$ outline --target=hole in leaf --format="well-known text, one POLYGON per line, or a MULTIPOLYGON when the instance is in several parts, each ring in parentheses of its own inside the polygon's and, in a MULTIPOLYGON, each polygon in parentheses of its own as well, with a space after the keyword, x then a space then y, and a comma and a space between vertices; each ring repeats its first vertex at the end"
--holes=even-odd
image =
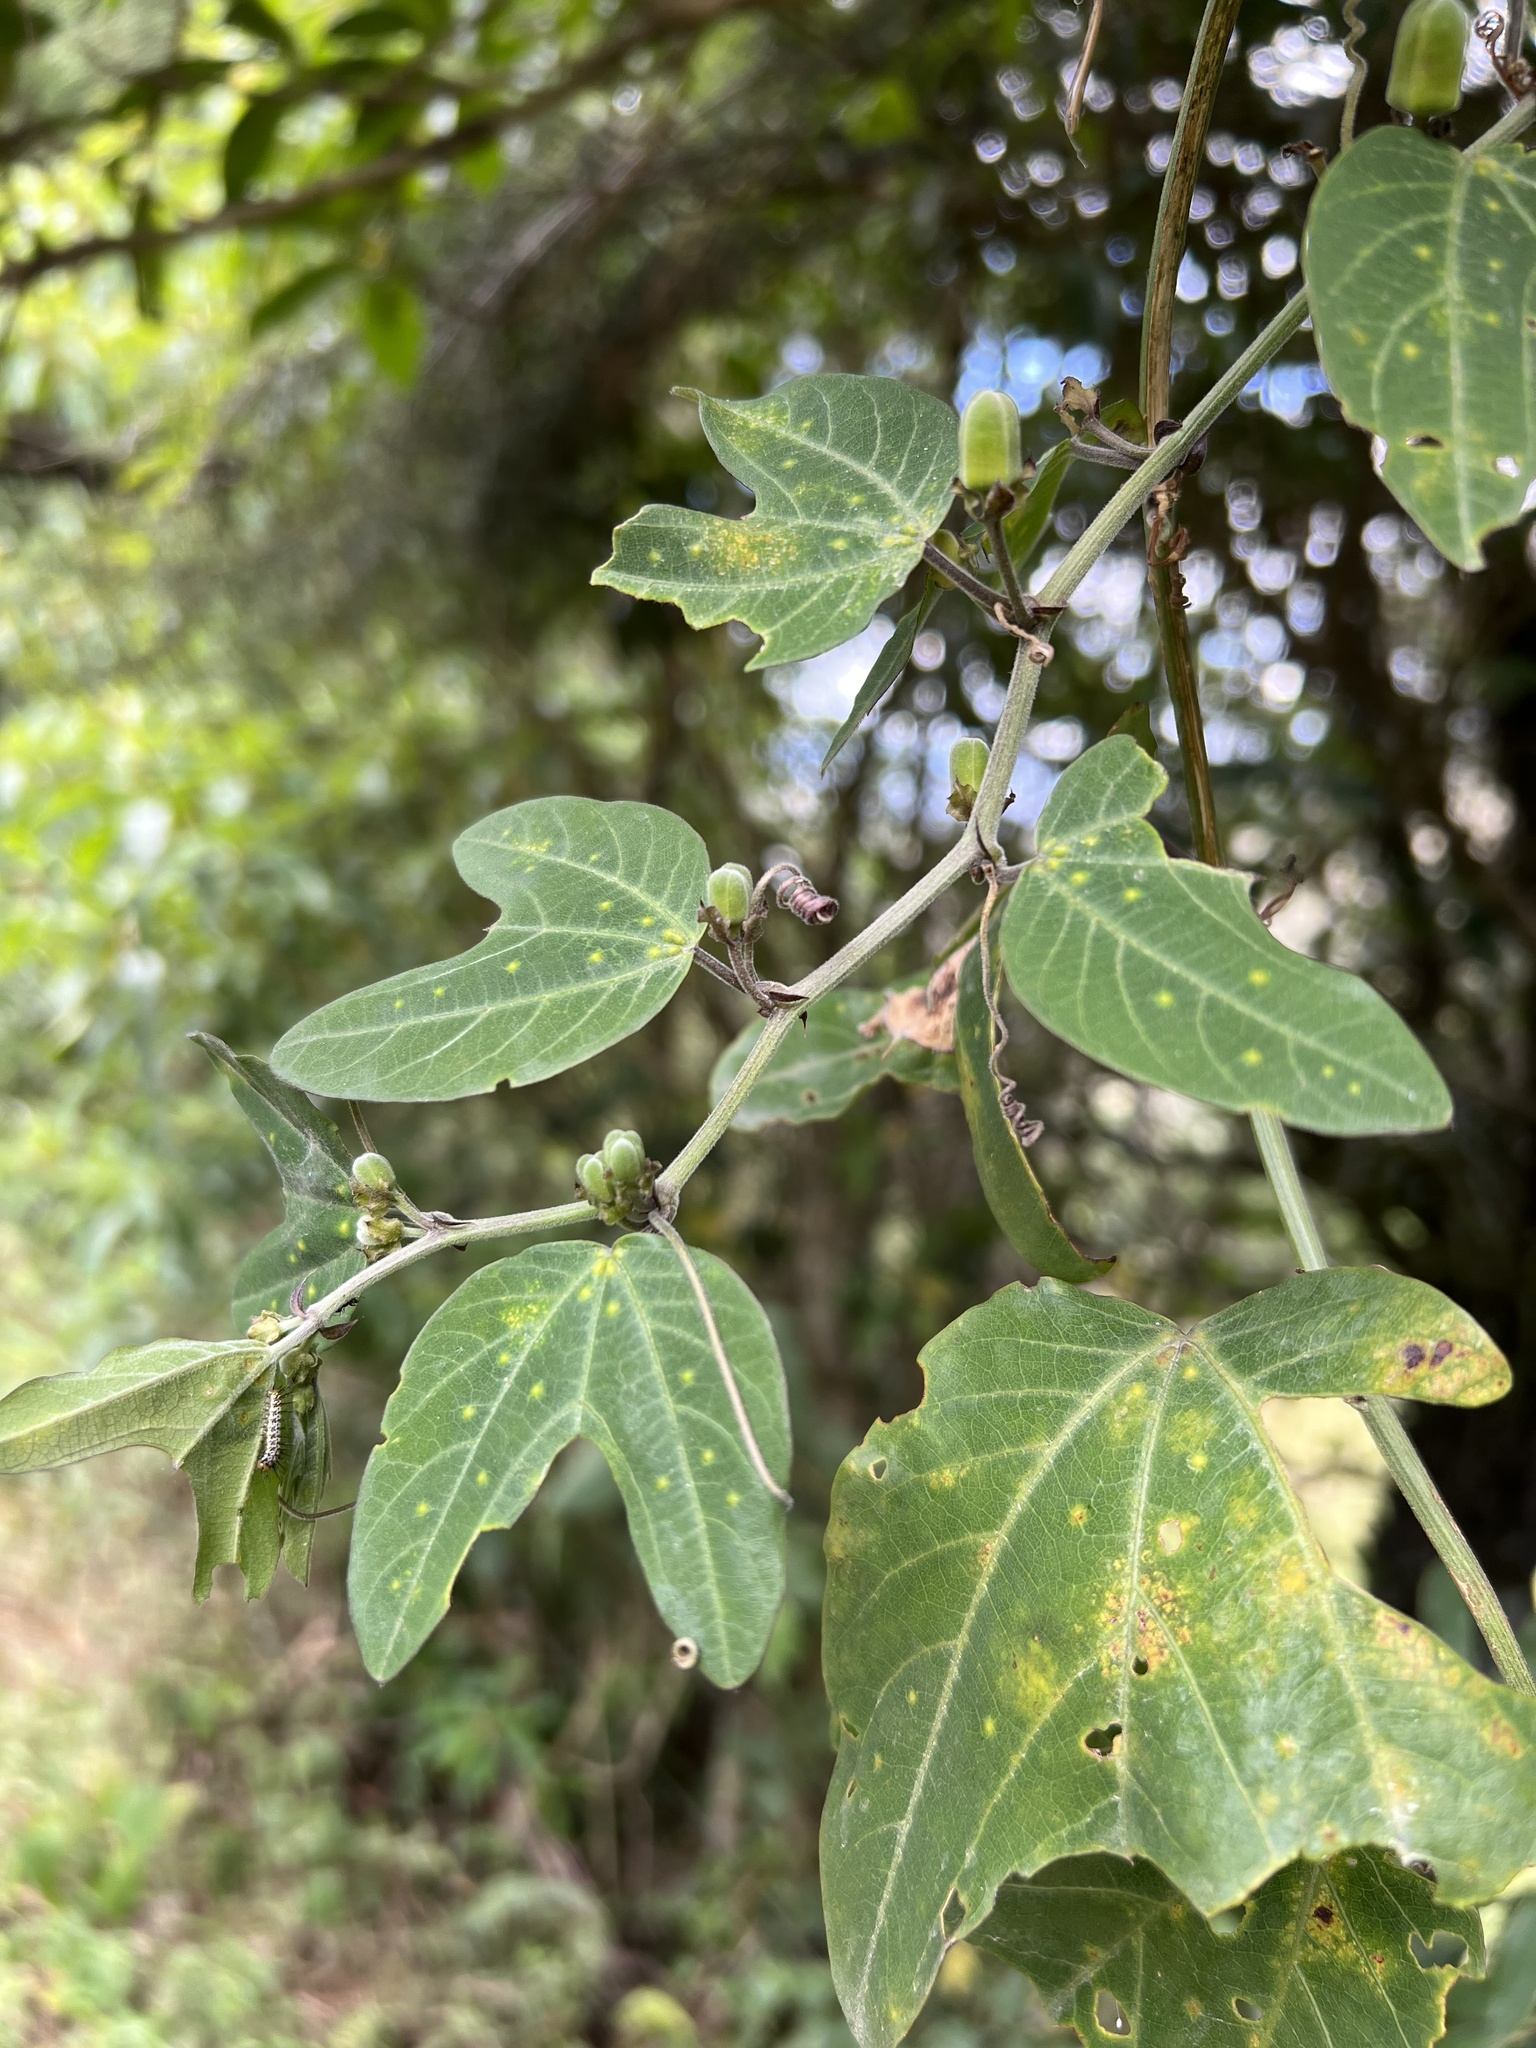
POLYGON ((1427 1944, 1417 1933, 1410 1933, 1409 1948, 1415 1962, 1421 1969, 1428 1970, 1448 1968, 1459 1970, 1467 1958, 1468 1948, 1464 1940, 1444 1930, 1437 1930, 1427 1944))
POLYGON ((956 1890, 952 1888, 945 1902, 941 1916, 941 1926, 946 1941, 952 1941, 965 1921, 965 1908, 956 1890))
POLYGON ((1104 1728, 1088 1730, 1083 1739, 1084 1747, 1100 1759, 1107 1759, 1112 1756, 1123 1731, 1121 1723, 1113 1723, 1104 1728))
POLYGON ((851 1802, 854 1797, 856 1792, 857 1782, 856 1778, 851 1777, 848 1782, 844 1796, 845 1802, 851 1802))
POLYGON ((1125 2038, 1130 2036, 1132 2030, 1128 2017, 1117 1999, 1109 1991, 1101 1990, 1095 1995, 1094 2018, 1097 2029, 1102 2034, 1109 2037, 1125 2038))
POLYGON ((807 1087, 802 1092, 801 1098, 803 1103, 808 1106, 816 1104, 819 1099, 818 1091, 807 1087))
POLYGON ((1147 1675, 1149 1671, 1149 1662, 1144 1658, 1139 1656, 1132 1660, 1132 1673, 1138 1677, 1147 1675))
POLYGON ((1220 1936, 1230 1936, 1236 1934, 1243 1924, 1248 1912, 1248 1904, 1245 1902, 1218 1912, 1210 1917, 1208 1924, 1213 1932, 1220 1936))
POLYGON ((888 1467, 888 1462, 886 1458, 880 1457, 872 1461, 868 1469, 871 1479, 878 1482, 885 1477, 888 1467))
POLYGON ((858 1741, 861 1731, 850 1721, 846 1715, 839 1713, 838 1722, 842 1734, 852 1741, 858 1741))
POLYGON ((1445 445, 1441 439, 1433 435, 1420 434, 1406 436, 1406 444, 1410 449, 1431 450, 1438 451, 1443 449, 1445 445))
POLYGON ((1263 2015, 1262 2007, 1250 2000, 1237 1995, 1232 2002, 1234 2011, 1239 2018, 1251 2024, 1262 2021, 1263 2015))

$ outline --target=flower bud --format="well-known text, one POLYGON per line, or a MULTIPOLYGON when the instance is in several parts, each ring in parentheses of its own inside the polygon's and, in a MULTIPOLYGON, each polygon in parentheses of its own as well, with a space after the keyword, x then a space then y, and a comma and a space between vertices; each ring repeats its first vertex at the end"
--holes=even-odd
POLYGON ((612 1182, 602 1159, 597 1153, 587 1153, 578 1158, 576 1176, 578 1184, 589 1200, 596 1206, 605 1206, 611 1201, 613 1194, 612 1182))
POLYGON ((993 390, 976 393, 966 405, 960 424, 960 481, 968 491, 985 491, 995 483, 1012 484, 1021 475, 1022 466, 1019 416, 1016 402, 1006 393, 993 390))
POLYGON ((950 815, 964 822, 970 818, 986 769, 990 751, 986 742, 976 737, 965 737, 955 742, 951 750, 949 763, 952 787, 947 808, 950 815))
POLYGON ((392 1164, 380 1153, 370 1151, 362 1154, 351 1163, 351 1178, 357 1189, 371 1195, 388 1194, 397 1184, 392 1164))
POLYGON ((748 915, 753 889, 753 877, 750 870, 741 863, 727 863, 715 869, 709 876, 707 887, 707 900, 728 926, 739 926, 748 915))
POLYGON ((1461 106, 1461 84, 1466 51, 1468 18, 1459 0, 1411 0, 1398 26, 1386 94, 1388 103, 1398 111, 1421 121, 1448 114, 1461 106))
POLYGON ((614 1182, 621 1184, 632 1184, 638 1182, 645 1168, 646 1160, 643 1142, 636 1131, 615 1129, 607 1134, 602 1151, 602 1162, 614 1182))
POLYGON ((399 1218, 387 1215, 378 1216, 371 1212, 365 1212, 358 1218, 355 1234, 355 1243, 368 1259, 375 1259, 398 1247, 403 1240, 404 1228, 399 1218))

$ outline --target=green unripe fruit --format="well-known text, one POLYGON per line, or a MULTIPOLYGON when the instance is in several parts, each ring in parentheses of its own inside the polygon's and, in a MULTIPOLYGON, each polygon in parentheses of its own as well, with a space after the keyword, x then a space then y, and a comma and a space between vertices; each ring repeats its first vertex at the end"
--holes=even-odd
POLYGON ((985 741, 976 737, 966 737, 955 742, 951 750, 949 766, 952 783, 958 788, 974 793, 979 791, 989 759, 990 749, 985 741))
POLYGON ((603 1145, 602 1161, 615 1182, 622 1184, 638 1182, 646 1164, 643 1142, 638 1133, 631 1130, 615 1130, 608 1133, 603 1145))
POLYGON ((379 1153, 370 1151, 362 1154, 352 1162, 351 1177, 356 1187, 369 1193, 386 1194, 396 1186, 396 1179, 393 1167, 386 1157, 379 1153))
POLYGON ((613 1193, 612 1182, 602 1159, 598 1154, 589 1153, 579 1157, 576 1168, 576 1178, 585 1195, 597 1206, 604 1206, 611 1201, 613 1193))
POLYGON ((993 390, 976 393, 965 406, 960 425, 960 481, 967 490, 982 492, 996 483, 1011 484, 1021 476, 1022 464, 1019 414, 1015 401, 1006 393, 993 390))
POLYGON ((1469 20, 1459 0, 1410 0, 1397 31, 1386 94, 1390 106, 1420 121, 1449 114, 1460 106, 1469 20))
POLYGON ((741 863, 727 863, 717 868, 710 874, 707 886, 707 901, 728 925, 740 925, 748 915, 754 885, 751 871, 741 863))

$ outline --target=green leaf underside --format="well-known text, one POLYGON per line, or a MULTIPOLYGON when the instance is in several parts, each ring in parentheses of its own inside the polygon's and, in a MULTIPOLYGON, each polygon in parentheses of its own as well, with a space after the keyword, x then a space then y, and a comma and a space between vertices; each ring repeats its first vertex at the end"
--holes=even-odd
POLYGON ((576 1065, 644 1025, 666 1004, 688 972, 709 861, 702 841, 683 821, 651 805, 562 797, 521 803, 478 822, 455 841, 454 861, 468 886, 499 904, 501 916, 478 946, 448 962, 411 970, 330 1003, 288 1031, 272 1054, 281 1076, 323 1095, 383 1101, 445 1100, 488 1091, 502 1081, 524 1086, 576 1065))
MULTIPOLYGON (((659 1610, 676 1634, 696 1640, 705 1674, 726 1687, 741 1684, 758 1664, 783 1590, 783 1513, 750 1466, 688 1278, 670 1245, 633 1234, 610 1247, 571 1242, 536 1247, 475 1274, 427 1323, 407 1357, 359 1493, 349 1575, 351 1611, 366 1665, 381 1680, 400 1670, 440 1620, 458 1571, 480 1530, 511 1526, 531 1500, 555 1455, 579 1435, 601 1448, 625 1500, 630 1532, 659 1610)), ((776 1478, 787 1475, 790 1438, 781 1366, 767 1318, 742 1282, 717 1258, 694 1254, 760 1448, 776 1478)))
POLYGON ((305 1094, 279 1079, 262 1059, 239 1055, 210 1034, 195 1033, 191 1036, 225 1074, 238 1107, 251 1123, 276 1165, 284 1194, 284 1222, 264 1238, 243 1261, 237 1275, 232 1314, 237 1331, 244 1333, 258 1312, 286 1314, 296 1285, 302 1285, 301 1301, 311 1304, 362 1270, 365 1262, 354 1241, 357 1211, 351 1195, 349 1154, 335 1125, 316 1110, 305 1094))
POLYGON ((1023 501, 1004 521, 1004 535, 1016 567, 1025 568, 1043 539, 1060 486, 1068 472, 1074 451, 1074 442, 1068 437, 1052 445, 1040 460, 1034 479, 1023 501))
POLYGON ((1003 921, 1002 951, 1009 982, 1045 1028, 1103 1064, 1130 1076, 1230 1110, 1268 1109, 1299 1127, 1340 1135, 1439 1128, 1450 1119, 1451 1100, 1432 1062, 1396 1014, 1365 981, 1290 951, 1273 937, 1250 906, 1247 877, 1168 856, 1144 814, 1167 784, 1165 772, 1127 735, 1094 746, 1062 775, 1039 822, 1039 854, 1011 895, 1003 921))
MULTIPOLYGON (((865 1035, 862 1029, 878 1015, 887 1000, 880 992, 844 989, 810 1006, 805 1024, 791 1031, 733 1120, 733 1128, 751 1133, 775 1121, 802 1123, 839 1118, 857 1097, 886 1077, 948 1091, 956 1086, 954 1057, 929 1051, 910 1040, 894 1039, 882 1028, 865 1035)), ((719 1055, 710 1077, 710 1102, 720 1101, 764 1028, 755 1020, 719 1055)))
POLYGON ((824 1646, 828 1691, 843 1735, 822 1829, 822 1877, 832 1966, 845 2011, 865 2048, 899 2039, 923 2004, 947 1941, 986 1919, 998 1884, 1065 1856, 1102 1852, 1152 1859, 1203 1913, 1234 1905, 1297 1855, 1319 1860, 1369 1842, 1430 1862, 1453 1904, 1493 1896, 1536 1852, 1536 1704, 1482 1679, 1434 1637, 1332 1574, 1259 1424, 1259 1402, 1271 1396, 1387 1394, 1475 1406, 1504 1392, 1509 1370, 1482 1331, 1434 1289, 1376 1270, 1336 1270, 1299 1276, 1212 1318, 1189 1334, 1131 1304, 1046 1281, 1007 1288, 942 1332, 922 1354, 928 1390, 918 1410, 874 1429, 840 1469, 833 1493, 824 1646))
POLYGON ((278 1554, 276 1475, 256 1473, 265 1393, 274 1378, 265 1348, 247 1343, 169 1340, 111 1353, 91 1372, 41 1378, 25 1383, 0 1402, 0 1474, 52 1468, 134 1445, 159 1449, 184 1469, 193 1492, 199 1526, 193 1597, 206 1599, 217 1564, 238 1562, 246 1573, 249 1598, 265 1590, 278 1554))
POLYGON ((900 678, 912 655, 917 633, 931 611, 940 587, 930 579, 921 598, 898 622, 881 649, 859 689, 849 713, 829 744, 820 766, 823 775, 887 692, 900 678))
POLYGON ((673 506, 648 505, 615 531, 613 557, 592 573, 592 581, 644 598, 675 603, 695 628, 739 619, 764 639, 747 667, 755 669, 819 654, 861 632, 880 603, 903 585, 949 505, 958 457, 958 421, 947 404, 890 379, 830 374, 792 379, 761 399, 746 401, 698 400, 704 433, 723 464, 756 495, 755 511, 740 521, 673 506))
POLYGON ((1521 146, 1496 149, 1475 160, 1411 130, 1385 125, 1367 133, 1327 169, 1309 213, 1305 266, 1321 364, 1348 418, 1387 442, 1382 479, 1436 547, 1462 569, 1482 567, 1481 537, 1520 518, 1536 469, 1536 165, 1521 146))
POLYGON ((972 946, 961 969, 954 1050, 961 1094, 980 1181, 992 1214, 1010 1243, 1040 1272, 1068 1282, 1084 1282, 1109 1269, 1114 1259, 1092 1259, 1079 1252, 1059 1225, 1025 1151, 1003 1112, 989 1065, 993 1042, 993 1027, 983 988, 981 947, 972 946))
POLYGON ((1140 2048, 1325 2048, 1430 2048, 1443 2032, 1446 1996, 1457 1969, 1419 1963, 1410 1944, 1415 1936, 1426 1950, 1440 1932, 1466 1945, 1465 1969, 1480 1970, 1484 1959, 1479 1915, 1436 1903, 1431 1883, 1380 1850, 1364 1848, 1321 1864, 1293 1863, 1268 1881, 1251 1900, 1238 1930, 1218 1934, 1152 1864, 1102 1856, 1070 1859, 1028 1881, 1004 1884, 991 1917, 971 1938, 1032 1979, 1055 2017, 1073 2025, 1087 2042, 1105 2037, 1095 2013, 1101 1991, 1117 2001, 1140 2048))

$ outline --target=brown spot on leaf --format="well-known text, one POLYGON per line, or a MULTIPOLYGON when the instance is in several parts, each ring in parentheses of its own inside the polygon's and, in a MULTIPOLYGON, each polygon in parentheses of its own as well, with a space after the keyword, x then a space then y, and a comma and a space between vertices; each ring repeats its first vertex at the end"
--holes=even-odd
POLYGON ((887 1052, 903 1038, 928 1051, 947 1054, 953 1051, 961 965, 972 947, 974 940, 942 962, 925 987, 890 991, 878 1013, 859 1028, 862 1037, 874 1038, 883 1030, 890 1041, 887 1052))
POLYGON ((1410 1342, 1403 1346, 1400 1354, 1403 1366, 1408 1371, 1415 1371, 1424 1363, 1425 1355, 1424 1347, 1418 1343, 1410 1342))

